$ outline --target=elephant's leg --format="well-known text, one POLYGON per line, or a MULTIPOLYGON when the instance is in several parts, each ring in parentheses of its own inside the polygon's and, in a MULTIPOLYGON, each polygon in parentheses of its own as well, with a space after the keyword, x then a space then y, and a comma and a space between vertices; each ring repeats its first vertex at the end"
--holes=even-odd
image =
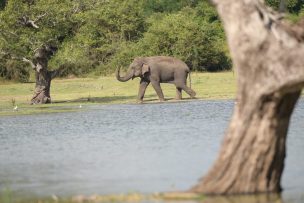
POLYGON ((185 85, 187 84, 184 84, 179 87, 182 88, 191 98, 195 98, 196 92, 187 86, 185 85))
POLYGON ((164 96, 162 90, 160 86, 160 83, 155 81, 152 82, 151 80, 151 83, 156 92, 158 96, 160 101, 164 101, 164 96))
POLYGON ((185 91, 191 98, 194 98, 196 94, 197 93, 186 85, 186 77, 185 77, 181 80, 176 80, 175 83, 176 87, 181 89, 185 91))
POLYGON ((191 98, 195 98, 196 94, 196 92, 187 86, 185 85, 183 88, 183 89, 191 98))
POLYGON ((138 99, 137 97, 138 102, 142 103, 143 101, 144 96, 146 89, 150 82, 145 80, 141 79, 139 87, 138 95, 138 99))
POLYGON ((176 87, 176 98, 174 99, 179 100, 183 99, 182 98, 182 88, 178 87, 176 87))

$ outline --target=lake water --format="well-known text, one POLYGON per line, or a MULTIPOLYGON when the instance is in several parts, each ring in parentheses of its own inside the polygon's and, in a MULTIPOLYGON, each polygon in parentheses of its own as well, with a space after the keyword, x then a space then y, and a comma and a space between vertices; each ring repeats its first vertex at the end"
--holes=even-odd
MULTIPOLYGON (((103 105, 84 107, 80 112, 37 115, 0 117, 0 192, 9 187, 15 196, 47 197, 53 195, 65 197, 81 194, 87 195, 96 194, 116 194, 132 192, 149 193, 167 191, 186 190, 195 184, 207 171, 216 157, 223 136, 233 110, 234 101, 193 101, 177 103, 168 103, 133 105, 103 105)), ((284 189, 283 198, 291 202, 300 202, 304 200, 304 133, 304 101, 300 100, 293 115, 287 142, 287 152, 286 165, 282 181, 282 185, 284 189)))

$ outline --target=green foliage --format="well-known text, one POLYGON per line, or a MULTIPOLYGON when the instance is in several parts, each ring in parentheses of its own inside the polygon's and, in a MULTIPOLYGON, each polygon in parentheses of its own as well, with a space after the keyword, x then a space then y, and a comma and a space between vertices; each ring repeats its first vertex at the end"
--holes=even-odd
POLYGON ((2 22, 1 20, 2 35, 6 42, 5 47, 8 52, 18 55, 28 56, 32 54, 34 50, 40 47, 40 46, 49 42, 58 43, 71 32, 74 26, 72 17, 73 11, 69 8, 73 5, 68 1, 52 0, 36 0, 34 5, 21 0, 9 0, 1 16, 2 22), (32 20, 37 19, 40 15, 40 17, 36 24, 40 27, 36 29, 22 25, 22 18, 27 17, 32 20))
POLYGON ((145 11, 151 14, 151 13, 160 12, 174 12, 178 11, 187 6, 192 7, 196 6, 200 1, 198 0, 146 0, 145 3, 145 11))
POLYGON ((24 66, 24 64, 18 61, 10 59, 6 60, 1 60, 0 63, 0 76, 9 80, 13 80, 23 82, 27 82, 29 78, 29 71, 28 67, 24 66))
POLYGON ((0 10, 4 9, 6 2, 6 0, 0 0, 0 10))
POLYGON ((0 77, 16 80, 24 81, 28 80, 31 69, 28 64, 21 61, 22 57, 32 58, 35 50, 46 44, 56 45, 59 49, 49 62, 50 69, 65 68, 62 77, 70 74, 79 75, 87 74, 91 72, 99 73, 112 73, 116 66, 124 66, 130 63, 135 56, 168 55, 175 56, 185 61, 192 69, 202 71, 216 71, 226 69, 231 67, 223 30, 214 8, 209 5, 206 0, 88 0, 84 1, 80 0, 7 0, 6 4, 0 4, 0 77), (22 21, 25 17, 34 21, 38 28, 27 26, 22 21))
MULTIPOLYGON (((287 12, 286 18, 291 21, 293 22, 297 22, 300 18, 304 16, 304 0, 285 0, 286 14, 287 12)), ((270 6, 274 9, 279 11, 279 7, 281 0, 266 0, 266 4, 270 6)))
POLYGON ((227 69, 231 67, 230 61, 226 53, 227 53, 226 44, 224 38, 224 33, 216 13, 214 9, 204 1, 197 5, 195 9, 188 7, 183 8, 181 11, 169 14, 157 14, 153 15, 147 20, 149 27, 142 38, 137 43, 129 44, 124 44, 119 54, 114 57, 111 65, 114 66, 125 65, 127 63, 119 64, 120 61, 125 62, 130 62, 130 59, 136 56, 142 56, 161 55, 174 56, 183 60, 194 70, 203 71, 215 71, 227 69))
POLYGON ((26 57, 31 58, 35 50, 46 44, 60 45, 61 43, 67 36, 72 35, 77 23, 73 17, 74 13, 73 6, 71 1, 51 0, 23 1, 24 0, 9 0, 6 5, 4 10, 1 12, 0 31, 0 41, 1 61, 2 61, 0 69, 6 79, 11 79, 23 81, 28 80, 29 72, 28 64, 21 61, 22 57, 26 57), (23 22, 24 17, 34 21, 38 28, 27 26, 23 22), (16 60, 13 64, 10 60, 16 60))
POLYGON ((108 63, 109 58, 114 55, 115 55, 121 44, 127 41, 134 41, 140 38, 145 28, 143 5, 142 5, 141 1, 133 0, 118 0, 114 1, 108 1, 97 7, 96 8, 80 14, 75 17, 83 22, 81 26, 74 37, 68 41, 64 42, 63 47, 54 58, 56 66, 68 66, 72 73, 77 75, 87 73, 98 66, 102 66, 108 63))
MULTIPOLYGON (((304 0, 285 0, 285 4, 288 11, 289 12, 293 14, 296 13, 298 14, 301 10, 302 9, 304 8, 304 0)), ((277 10, 278 10, 280 3, 281 0, 266 0, 266 4, 267 4, 273 8, 277 10)))

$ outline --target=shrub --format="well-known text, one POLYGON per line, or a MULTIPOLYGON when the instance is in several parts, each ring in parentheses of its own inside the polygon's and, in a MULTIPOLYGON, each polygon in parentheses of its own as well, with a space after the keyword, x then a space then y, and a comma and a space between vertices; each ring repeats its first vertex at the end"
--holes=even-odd
POLYGON ((24 63, 19 62, 15 60, 7 60, 4 62, 5 61, 0 62, 0 77, 10 80, 13 80, 23 82, 28 82, 30 75, 29 76, 29 71, 27 66, 24 66, 24 63))
POLYGON ((144 35, 138 42, 125 45, 116 56, 113 57, 110 63, 119 66, 119 62, 120 60, 122 65, 125 65, 124 60, 129 61, 136 56, 144 56, 161 55, 174 56, 183 60, 194 70, 201 71, 216 71, 228 69, 231 67, 231 63, 227 53, 226 43, 225 43, 223 30, 215 12, 206 2, 203 2, 194 9, 194 8, 187 7, 178 12, 169 14, 155 14, 148 19, 148 25, 150 25, 147 31, 144 35))

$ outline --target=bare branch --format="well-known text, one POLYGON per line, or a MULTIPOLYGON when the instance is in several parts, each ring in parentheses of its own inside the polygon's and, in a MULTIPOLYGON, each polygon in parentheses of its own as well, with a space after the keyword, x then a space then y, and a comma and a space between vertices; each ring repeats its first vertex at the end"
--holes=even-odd
POLYGON ((47 15, 47 13, 43 13, 45 14, 38 15, 35 20, 35 22, 39 20, 45 16, 47 15))
POLYGON ((18 19, 20 20, 18 22, 23 25, 28 27, 32 27, 36 29, 40 28, 39 27, 39 26, 35 24, 35 21, 29 19, 29 17, 25 16, 22 17, 18 19))
POLYGON ((22 60, 23 62, 24 57, 21 57, 8 52, 2 50, 1 49, 0 54, 9 58, 13 60, 22 60))
POLYGON ((29 63, 32 68, 32 69, 36 69, 36 67, 34 63, 30 60, 24 57, 17 56, 7 52, 1 50, 0 54, 6 56, 8 56, 10 59, 15 60, 19 60, 24 62, 29 63))
POLYGON ((29 63, 34 70, 36 67, 34 63, 30 60, 24 57, 23 56, 22 61, 29 63))
POLYGON ((19 23, 25 26, 30 27, 37 29, 40 27, 35 23, 38 21, 42 18, 47 15, 47 13, 43 13, 45 14, 38 15, 35 20, 28 19, 30 18, 27 16, 23 16, 19 18, 19 23))
POLYGON ((3 55, 7 55, 8 53, 2 50, 0 50, 0 54, 3 55))
POLYGON ((74 5, 73 8, 73 13, 77 13, 81 11, 81 8, 80 10, 79 5, 74 5))

